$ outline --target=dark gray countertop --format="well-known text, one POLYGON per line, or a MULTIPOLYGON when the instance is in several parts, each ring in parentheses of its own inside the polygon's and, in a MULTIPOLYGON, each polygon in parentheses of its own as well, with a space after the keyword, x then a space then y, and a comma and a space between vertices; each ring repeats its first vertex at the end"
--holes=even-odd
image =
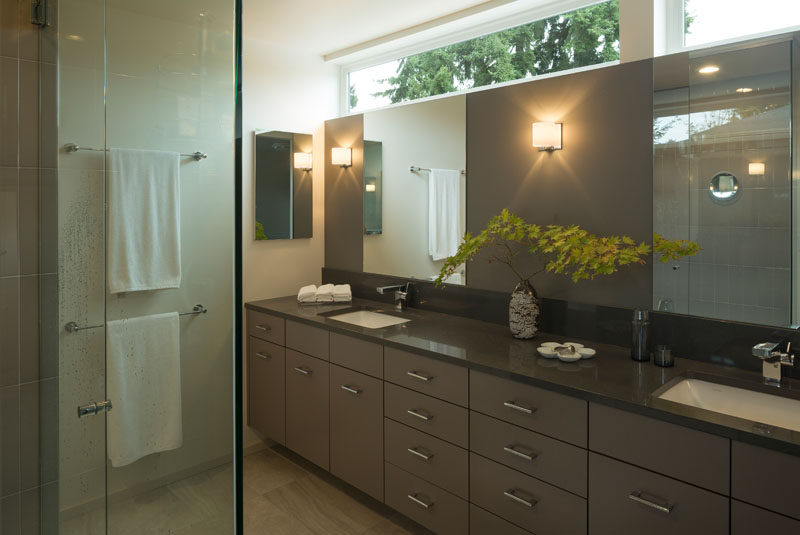
MULTIPOLYGON (((566 340, 562 337, 540 333, 532 340, 519 340, 512 338, 507 327, 457 316, 416 309, 397 314, 384 303, 354 298, 353 304, 299 305, 294 296, 248 302, 246 308, 261 311, 344 334, 456 363, 478 370, 510 378, 591 401, 608 405, 737 440, 795 455, 800 456, 800 433, 655 398, 652 393, 668 382, 683 375, 711 375, 723 382, 739 383, 752 389, 774 393, 773 388, 764 386, 758 373, 692 360, 677 358, 673 368, 660 368, 649 362, 640 363, 631 360, 628 348, 578 339, 566 340), (410 318, 409 322, 381 329, 368 329, 331 319, 319 314, 361 305, 368 306, 410 318), (568 363, 542 358, 535 349, 545 341, 574 341, 598 350, 595 358, 568 363)), ((800 380, 784 379, 780 394, 800 399, 800 380)))

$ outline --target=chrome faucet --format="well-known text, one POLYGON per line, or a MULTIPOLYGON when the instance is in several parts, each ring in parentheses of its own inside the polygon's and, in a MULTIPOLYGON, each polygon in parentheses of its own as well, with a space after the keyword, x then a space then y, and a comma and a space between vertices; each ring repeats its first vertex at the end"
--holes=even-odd
POLYGON ((379 294, 383 294, 388 291, 394 290, 394 302, 396 311, 403 311, 408 307, 409 296, 412 284, 408 281, 407 283, 398 285, 393 285, 378 287, 376 289, 379 294))
POLYGON ((790 353, 791 343, 785 343, 786 351, 781 351, 782 342, 765 342, 754 345, 752 349, 752 355, 762 360, 762 373, 765 384, 776 386, 780 386, 782 377, 782 368, 785 366, 794 366, 795 356, 790 353))

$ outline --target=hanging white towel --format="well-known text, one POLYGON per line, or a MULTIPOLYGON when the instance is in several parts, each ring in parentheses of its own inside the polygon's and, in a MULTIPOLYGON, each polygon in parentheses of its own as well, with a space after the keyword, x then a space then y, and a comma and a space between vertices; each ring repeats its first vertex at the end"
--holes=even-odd
POLYGON ((108 183, 108 240, 107 267, 109 292, 115 293, 180 287, 181 278, 179 152, 150 151, 112 148, 110 152, 111 172, 108 183))
POLYGON ((182 424, 180 358, 180 326, 178 313, 174 312, 107 322, 107 386, 112 408, 108 413, 107 426, 108 455, 114 467, 125 466, 145 456, 178 448, 182 446, 182 424))
POLYGON ((459 227, 461 218, 460 209, 460 170, 431 169, 429 179, 429 253, 433 260, 440 260, 456 254, 461 239, 459 227))

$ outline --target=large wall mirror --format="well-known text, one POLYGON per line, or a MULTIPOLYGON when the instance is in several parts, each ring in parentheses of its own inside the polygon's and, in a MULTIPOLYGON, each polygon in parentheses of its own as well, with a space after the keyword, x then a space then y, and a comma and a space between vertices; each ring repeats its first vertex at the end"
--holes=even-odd
MULTIPOLYGON (((466 97, 462 95, 364 113, 364 261, 363 268, 365 272, 386 274, 431 281, 438 275, 445 258, 454 252, 463 237, 466 227, 466 97)), ((453 284, 466 284, 466 272, 462 270, 446 281, 453 284)))
POLYGON ((312 163, 312 135, 278 131, 255 131, 254 136, 254 161, 255 207, 254 236, 256 240, 268 240, 310 238, 312 234, 312 163))
POLYGON ((798 43, 789 36, 766 44, 747 43, 737 47, 666 56, 654 60, 654 230, 664 236, 697 241, 703 249, 698 255, 680 262, 654 263, 653 306, 656 310, 783 327, 800 324, 798 285, 798 245, 799 241, 797 179, 800 175, 796 158, 793 175, 792 153, 798 151, 800 57, 798 43))

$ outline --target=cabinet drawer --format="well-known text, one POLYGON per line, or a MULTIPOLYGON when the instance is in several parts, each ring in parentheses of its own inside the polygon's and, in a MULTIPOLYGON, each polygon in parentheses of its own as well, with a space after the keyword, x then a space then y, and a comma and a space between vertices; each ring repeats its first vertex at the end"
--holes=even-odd
POLYGON ((473 504, 470 504, 470 535, 530 535, 530 533, 520 528, 473 504))
POLYGON ((797 535, 800 531, 800 521, 735 500, 731 501, 731 535, 797 535))
POLYGON ((590 425, 590 449, 625 461, 725 495, 729 495, 730 448, 728 439, 591 402, 589 411, 590 425))
POLYGON ((256 430, 261 434, 285 446, 285 348, 253 337, 249 337, 248 380, 248 425, 256 430))
POLYGON ((384 483, 383 475, 383 381, 336 365, 330 365, 330 472, 382 502, 383 500, 384 483))
MULTIPOLYGON (((470 453, 470 502, 538 535, 585 535, 587 523, 586 518, 586 500, 577 496, 472 453, 470 453)), ((624 530, 617 533, 629 533, 624 530)))
POLYGON ((587 402, 579 399, 473 370, 470 374, 470 407, 474 410, 534 431, 586 448, 587 440, 587 402))
POLYGON ((286 446, 290 449, 326 470, 329 470, 329 363, 313 357, 286 349, 286 446))
POLYGON ((383 346, 378 344, 335 333, 330 333, 330 359, 333 363, 379 378, 383 378, 383 346))
POLYGON ((385 382, 385 415, 392 419, 465 448, 468 448, 468 409, 385 382))
POLYGON ((740 442, 734 441, 732 445, 732 472, 731 476, 733 497, 779 513, 800 519, 800 468, 800 457, 786 454, 740 442))
POLYGON ((405 470, 462 498, 468 498, 468 472, 469 466, 467 450, 431 436, 387 418, 385 422, 385 455, 386 461, 405 470))
POLYGON ((329 360, 329 331, 321 328, 314 327, 287 319, 286 324, 286 347, 325 360, 329 360))
POLYGON ((439 535, 463 535, 468 533, 468 503, 463 500, 392 465, 387 463, 385 468, 386 472, 386 504, 439 535))
POLYGON ((466 407, 468 402, 468 368, 393 348, 385 347, 385 379, 410 389, 466 407))
POLYGON ((589 535, 611 535, 643 533, 650 535, 723 535, 728 533, 729 498, 594 453, 589 453, 589 535))
POLYGON ((472 411, 470 417, 470 450, 493 460, 581 496, 587 497, 587 451, 583 449, 472 411))
POLYGON ((249 335, 264 340, 280 345, 284 345, 285 341, 284 334, 284 319, 279 317, 252 310, 247 310, 247 330, 249 335))

